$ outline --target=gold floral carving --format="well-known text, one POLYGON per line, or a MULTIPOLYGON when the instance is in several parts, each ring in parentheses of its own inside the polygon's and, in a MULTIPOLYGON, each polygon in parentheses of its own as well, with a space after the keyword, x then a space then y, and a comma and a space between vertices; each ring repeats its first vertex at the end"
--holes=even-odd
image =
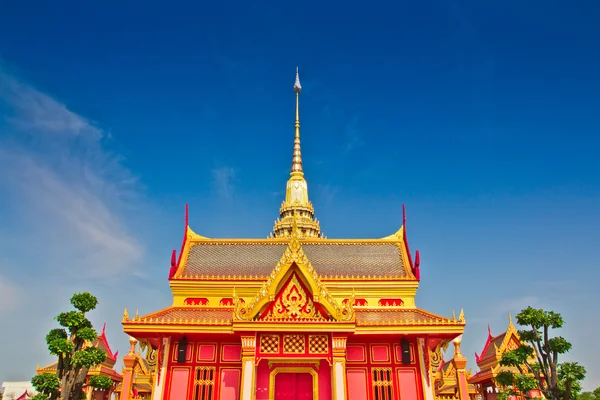
POLYGON ((335 301, 321 281, 321 278, 308 259, 302 248, 299 238, 298 229, 294 226, 291 238, 283 255, 254 297, 249 303, 243 303, 239 297, 234 293, 233 299, 234 305, 234 315, 237 320, 253 320, 268 301, 273 301, 275 297, 277 288, 292 266, 296 265, 299 272, 305 279, 314 302, 321 304, 330 315, 333 320, 342 321, 349 321, 354 318, 353 303, 349 301, 347 305, 343 308, 335 301))
POLYGON ((319 316, 313 302, 302 287, 295 274, 294 274, 276 303, 272 311, 275 318, 280 317, 296 319, 314 318, 319 316))

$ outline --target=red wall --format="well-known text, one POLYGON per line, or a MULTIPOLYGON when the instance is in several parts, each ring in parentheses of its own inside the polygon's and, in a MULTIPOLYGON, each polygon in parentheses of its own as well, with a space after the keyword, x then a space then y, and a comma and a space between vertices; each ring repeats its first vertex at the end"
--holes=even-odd
POLYGON ((374 400, 374 386, 372 382, 373 372, 380 368, 391 368, 392 374, 392 398, 403 400, 423 400, 423 391, 421 383, 421 378, 418 360, 417 344, 415 340, 410 340, 411 364, 402 364, 400 340, 394 341, 366 340, 358 340, 354 338, 349 338, 347 344, 347 361, 346 365, 348 396, 348 400, 374 400))
POLYGON ((178 339, 172 339, 170 353, 167 362, 167 376, 164 394, 164 400, 184 400, 193 397, 195 388, 194 381, 194 375, 199 367, 214 367, 214 387, 215 393, 212 399, 235 400, 240 398, 241 366, 241 344, 231 337, 193 338, 188 337, 187 358, 185 363, 177 363, 178 339))

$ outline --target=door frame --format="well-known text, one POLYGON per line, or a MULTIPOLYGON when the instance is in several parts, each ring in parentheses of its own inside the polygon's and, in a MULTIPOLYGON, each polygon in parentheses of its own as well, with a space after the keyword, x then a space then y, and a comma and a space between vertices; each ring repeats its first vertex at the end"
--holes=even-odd
POLYGON ((269 400, 275 400, 275 379, 277 374, 282 373, 307 373, 311 374, 312 378, 312 382, 313 398, 318 398, 318 375, 317 371, 313 368, 309 367, 275 367, 270 373, 270 381, 269 400))

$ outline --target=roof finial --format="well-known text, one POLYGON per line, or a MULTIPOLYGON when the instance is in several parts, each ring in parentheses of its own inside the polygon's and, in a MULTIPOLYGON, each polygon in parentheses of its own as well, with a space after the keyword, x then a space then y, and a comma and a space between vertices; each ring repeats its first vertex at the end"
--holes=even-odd
POLYGON ((297 66, 296 73, 296 77, 294 86, 294 90, 296 94, 296 108, 295 131, 294 149, 293 153, 292 170, 291 169, 292 174, 297 173, 303 174, 302 163, 301 151, 300 142, 300 132, 299 109, 299 94, 301 93, 302 89, 299 78, 298 68, 297 66))

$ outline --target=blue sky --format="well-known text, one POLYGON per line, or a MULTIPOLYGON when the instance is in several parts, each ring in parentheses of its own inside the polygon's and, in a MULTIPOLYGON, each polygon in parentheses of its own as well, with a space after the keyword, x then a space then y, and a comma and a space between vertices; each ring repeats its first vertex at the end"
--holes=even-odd
POLYGON ((324 232, 330 237, 384 237, 396 231, 401 223, 401 204, 407 204, 410 247, 422 251, 422 281, 417 300, 420 307, 445 315, 464 307, 468 321, 463 347, 474 368, 473 352, 482 350, 489 322, 495 334, 506 328, 508 314, 529 305, 556 309, 568 320, 561 333, 575 344, 571 356, 588 368, 587 390, 600 386, 596 332, 600 329, 597 248, 600 217, 600 168, 596 159, 600 148, 600 41, 600 5, 593 1, 565 1, 493 2, 476 1, 251 3, 159 2, 6 2, 0 16, 0 316, 3 321, 0 339, 0 359, 15 361, 0 365, 0 380, 28 380, 37 364, 51 361, 42 339, 74 290, 92 290, 102 302, 92 316, 97 325, 106 322, 110 342, 123 353, 128 344, 120 326, 123 307, 147 313, 170 304, 167 275, 171 250, 181 245, 184 204, 190 203, 190 223, 196 232, 211 237, 265 237, 270 231, 283 195, 292 155, 295 67, 299 64, 302 84, 301 114, 304 164, 311 197, 324 232))

